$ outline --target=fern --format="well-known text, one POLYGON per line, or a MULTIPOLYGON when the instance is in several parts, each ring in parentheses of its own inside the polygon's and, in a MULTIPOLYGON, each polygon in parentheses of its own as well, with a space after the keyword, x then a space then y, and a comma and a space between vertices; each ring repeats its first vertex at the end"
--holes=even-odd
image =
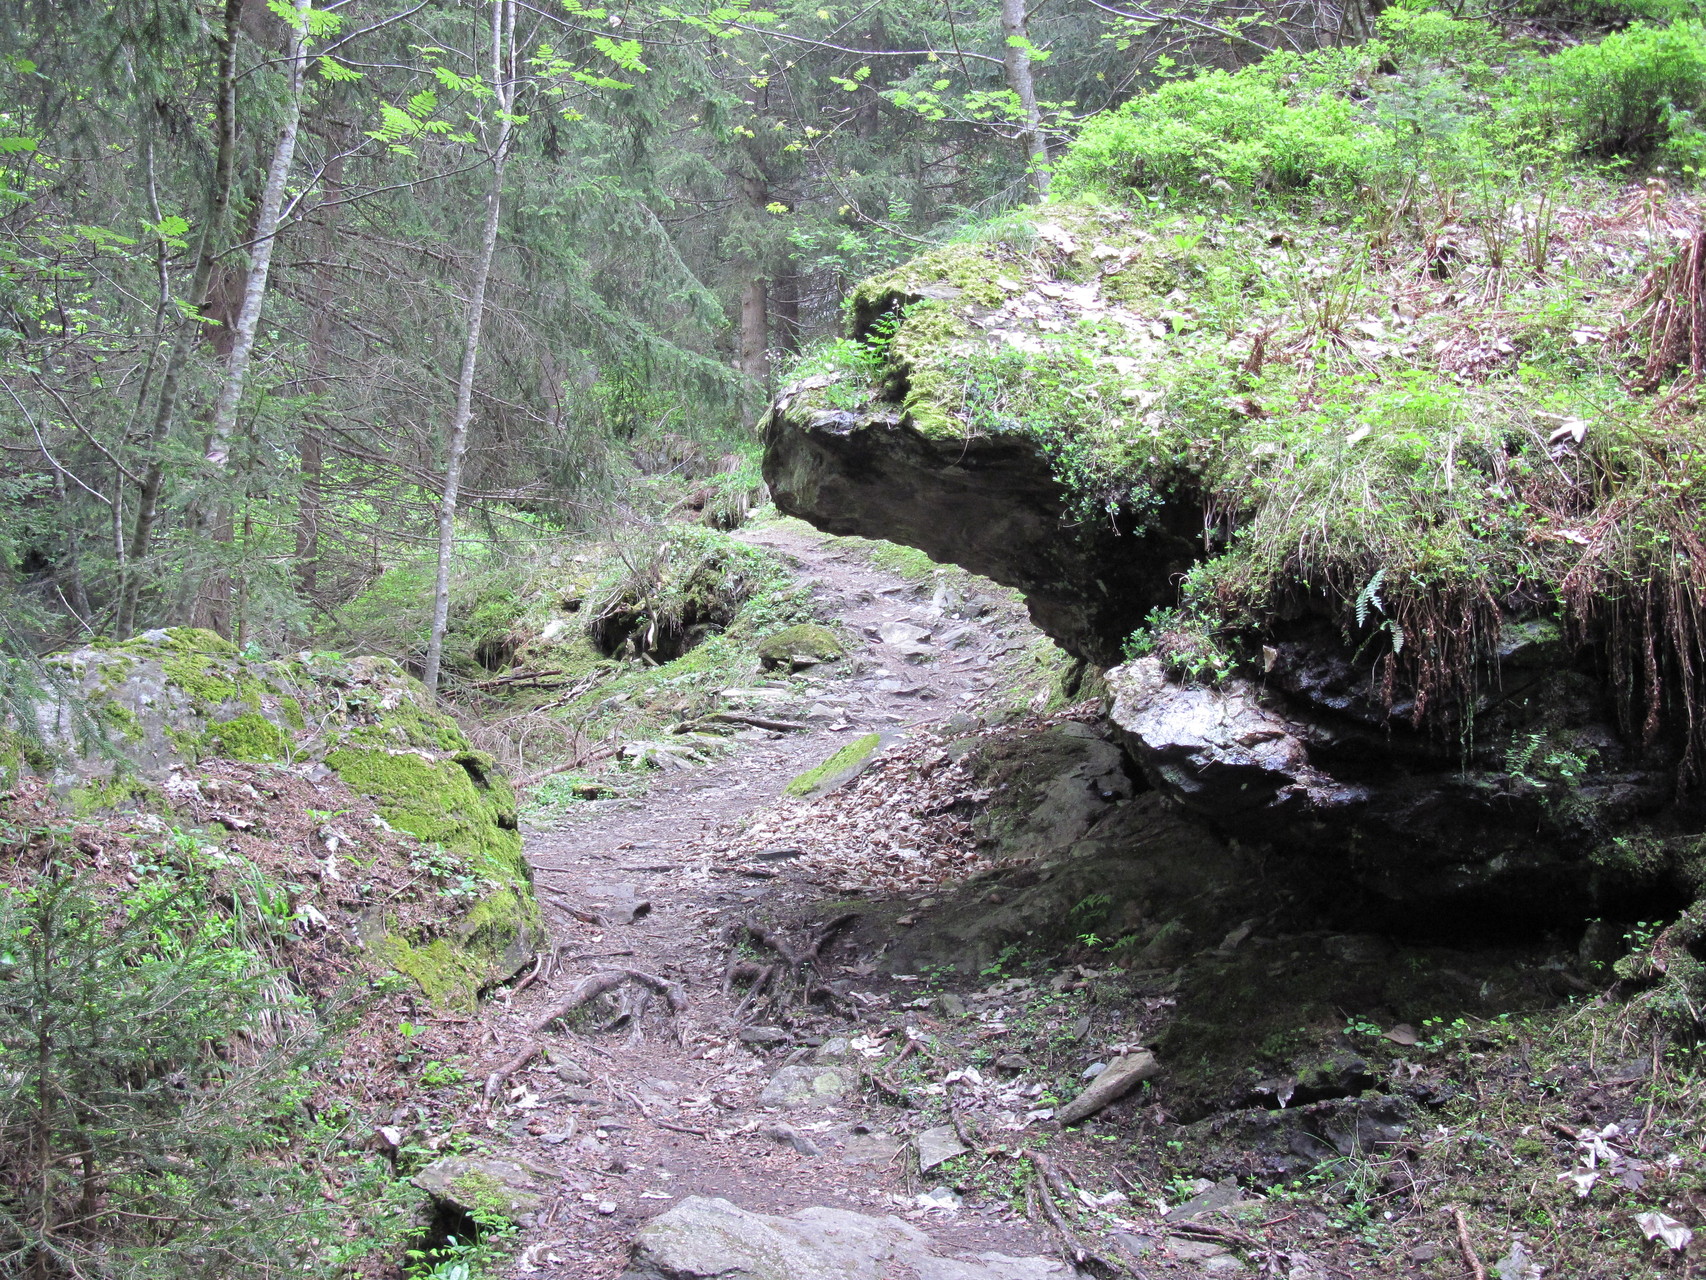
POLYGON ((1356 623, 1359 628, 1366 625, 1371 607, 1384 614, 1384 606, 1379 594, 1379 590, 1386 576, 1386 567, 1382 566, 1374 574, 1357 596, 1355 602, 1356 623))

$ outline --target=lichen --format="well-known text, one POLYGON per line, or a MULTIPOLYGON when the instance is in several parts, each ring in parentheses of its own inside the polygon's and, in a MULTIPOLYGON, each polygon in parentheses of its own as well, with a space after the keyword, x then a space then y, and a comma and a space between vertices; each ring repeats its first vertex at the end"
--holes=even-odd
POLYGON ((876 751, 881 742, 881 734, 872 733, 861 737, 842 747, 821 764, 797 776, 785 787, 785 794, 792 797, 807 797, 839 777, 859 767, 876 751))

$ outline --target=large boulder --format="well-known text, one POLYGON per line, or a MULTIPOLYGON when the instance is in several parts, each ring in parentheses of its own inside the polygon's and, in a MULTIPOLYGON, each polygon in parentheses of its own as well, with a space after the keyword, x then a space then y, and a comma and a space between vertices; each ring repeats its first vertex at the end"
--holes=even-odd
POLYGON ((439 710, 420 684, 389 659, 306 652, 279 659, 252 659, 210 630, 175 628, 148 631, 126 642, 102 641, 48 660, 74 696, 39 706, 38 749, 32 762, 75 813, 164 805, 164 792, 175 773, 206 759, 266 762, 313 778, 334 777, 358 794, 372 797, 384 822, 421 841, 423 855, 437 868, 463 877, 465 892, 445 901, 443 916, 426 927, 391 928, 382 909, 366 929, 371 950, 416 982, 435 1003, 466 1008, 481 988, 511 975, 542 946, 543 924, 522 852, 514 791, 491 756, 476 750, 454 720, 439 710))
POLYGON ((877 1218, 845 1210, 814 1206, 786 1216, 752 1213, 721 1198, 687 1197, 644 1227, 635 1239, 627 1280, 882 1280, 902 1275, 918 1280, 1079 1280, 1080 1272, 1060 1261, 1038 1257, 1015 1258, 993 1252, 957 1257, 940 1252, 926 1233, 894 1217, 877 1218))

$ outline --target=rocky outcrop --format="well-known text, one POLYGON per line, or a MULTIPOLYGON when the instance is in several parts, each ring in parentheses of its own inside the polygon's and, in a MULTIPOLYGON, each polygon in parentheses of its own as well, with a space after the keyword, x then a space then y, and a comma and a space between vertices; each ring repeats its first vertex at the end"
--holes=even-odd
POLYGON ((903 1275, 922 1280, 1077 1280, 1080 1272, 1062 1262, 1038 1257, 1017 1258, 995 1253, 956 1257, 940 1252, 927 1234, 895 1217, 877 1218, 845 1210, 814 1206, 786 1216, 751 1213, 723 1199, 693 1196, 683 1200, 642 1228, 635 1241, 630 1266, 622 1280, 851 1280, 876 1280, 903 1275))
POLYGON ((765 424, 765 478, 778 508, 832 534, 887 539, 920 548, 937 560, 955 563, 1023 592, 1035 623, 1070 652, 1105 665, 1118 660, 1120 642, 1155 607, 1172 599, 1170 578, 1193 561, 1191 532, 1201 515, 1180 509, 1170 528, 1136 533, 1104 520, 1082 521, 1071 514, 1067 496, 1035 442, 1018 436, 934 436, 923 431, 892 403, 855 411, 823 406, 814 386, 802 384, 782 393, 765 424))
MULTIPOLYGON (((1238 500, 1256 504, 1302 467, 1298 441, 1279 443, 1269 408, 1235 396, 1169 410, 1170 387, 1201 373, 1169 344, 1195 324, 1165 250, 1117 214, 1052 209, 1030 243, 941 248, 855 291, 853 335, 866 354, 844 376, 807 378, 780 395, 765 426, 765 474, 778 507, 827 531, 902 541, 1024 592, 1035 622, 1066 650, 1109 670, 1109 715, 1138 774, 1225 835, 1319 861, 1359 906, 1426 930, 1449 931, 1496 919, 1531 929, 1596 913, 1631 918, 1692 893, 1706 862, 1699 848, 1700 813, 1677 804, 1684 696, 1651 693, 1662 681, 1694 679, 1655 648, 1623 673, 1623 690, 1646 681, 1647 713, 1620 704, 1609 658, 1577 611, 1575 640, 1567 644, 1554 607, 1531 582, 1498 599, 1445 593, 1407 615, 1379 594, 1386 573, 1357 563, 1347 539, 1342 582, 1262 577, 1280 560, 1235 559, 1251 540, 1251 514, 1218 509, 1233 481, 1214 454, 1247 433, 1236 474, 1266 477, 1238 500), (1235 566, 1172 618, 1186 649, 1170 651, 1152 612, 1181 607, 1181 576, 1206 561, 1235 566), (1200 437, 1168 435, 1187 411, 1209 423, 1200 437), (1026 384, 1053 379, 1046 396, 1025 401, 1026 384), (1634 742, 1628 726, 1644 714, 1649 732, 1634 742), (1151 656, 1127 660, 1134 632, 1151 656), (1059 338, 1089 333, 1064 355, 1059 338)), ((1509 530, 1482 535, 1489 558, 1508 550, 1509 530)))
POLYGON ((410 929, 392 928, 382 907, 362 926, 367 946, 442 1005, 468 1006, 479 989, 516 972, 540 946, 544 928, 521 847, 514 792, 491 756, 476 750, 454 720, 437 709, 417 681, 388 659, 308 652, 281 659, 251 659, 211 631, 179 628, 149 631, 122 643, 102 642, 48 660, 74 696, 38 707, 37 747, 30 762, 75 813, 154 807, 166 810, 177 777, 187 766, 213 759, 253 762, 291 771, 312 781, 332 778, 376 802, 380 819, 420 842, 428 874, 452 876, 458 885, 435 922, 410 929))

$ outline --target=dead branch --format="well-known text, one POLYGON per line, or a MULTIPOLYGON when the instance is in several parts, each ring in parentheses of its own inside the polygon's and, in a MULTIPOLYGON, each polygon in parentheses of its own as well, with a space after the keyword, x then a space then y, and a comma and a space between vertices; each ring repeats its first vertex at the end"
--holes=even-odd
POLYGON ((1068 1188, 1062 1195, 1070 1199, 1070 1184, 1065 1181, 1046 1155, 1034 1151, 1029 1153, 1034 1175, 1032 1183, 1036 1199, 1049 1222, 1059 1236, 1063 1252, 1071 1263, 1099 1275, 1117 1275, 1130 1272, 1123 1264, 1099 1253, 1087 1246, 1068 1223, 1055 1203, 1049 1187, 1057 1180, 1068 1188))
POLYGON ((1454 1218, 1460 1250, 1465 1264, 1469 1269, 1474 1280, 1487 1280, 1487 1273, 1473 1246, 1466 1218, 1462 1207, 1453 1205, 1450 1211, 1454 1218))
POLYGON ((503 1086, 514 1074, 528 1065, 540 1053, 540 1047, 536 1043, 529 1046, 489 1074, 486 1080, 480 1101, 476 1104, 476 1110, 483 1112, 489 1110, 503 1086))
POLYGON ((797 731, 809 731, 811 726, 805 723, 761 717, 748 714, 724 711, 713 713, 701 718, 701 722, 742 724, 767 730, 784 732, 797 731))

